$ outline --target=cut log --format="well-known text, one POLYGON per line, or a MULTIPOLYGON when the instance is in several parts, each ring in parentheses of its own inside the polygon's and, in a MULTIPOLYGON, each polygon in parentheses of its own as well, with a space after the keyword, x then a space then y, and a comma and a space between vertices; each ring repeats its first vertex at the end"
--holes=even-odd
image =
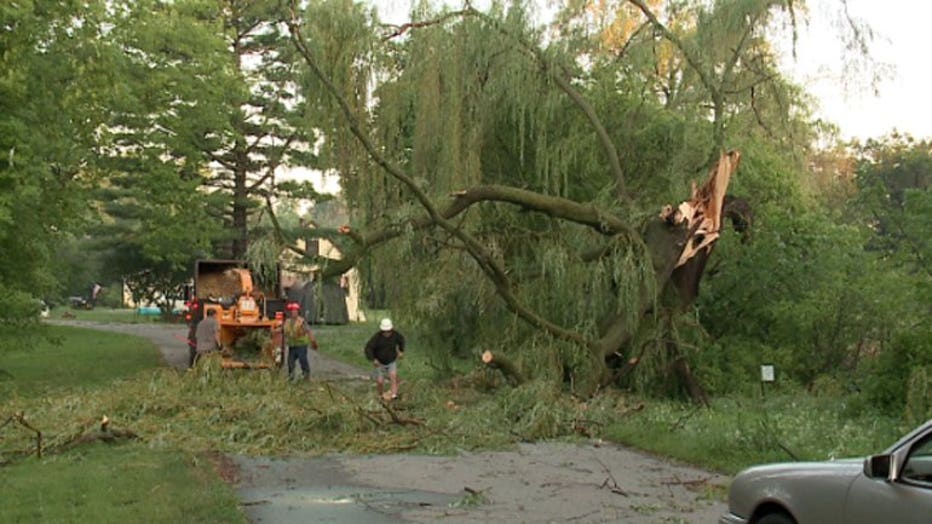
POLYGON ((482 355, 481 359, 486 366, 492 369, 496 369, 500 371, 512 385, 518 385, 524 383, 525 379, 515 365, 508 359, 497 354, 497 356, 487 349, 482 355))

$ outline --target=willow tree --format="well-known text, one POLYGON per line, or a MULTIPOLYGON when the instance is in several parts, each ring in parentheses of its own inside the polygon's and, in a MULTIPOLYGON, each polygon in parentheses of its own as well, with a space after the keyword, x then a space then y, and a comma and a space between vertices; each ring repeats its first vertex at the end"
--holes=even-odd
POLYGON ((707 259, 727 213, 743 230, 752 216, 744 201, 729 199, 722 210, 724 190, 740 155, 727 149, 758 140, 749 123, 781 132, 798 123, 796 101, 777 72, 764 30, 776 11, 792 8, 793 2, 733 1, 688 4, 661 16, 645 2, 632 0, 623 14, 638 21, 615 52, 598 45, 591 26, 545 39, 521 5, 495 6, 486 14, 470 8, 449 12, 415 11, 412 23, 399 27, 373 25, 359 8, 332 1, 294 10, 290 25, 293 42, 310 69, 308 84, 333 106, 327 136, 352 133, 353 145, 330 142, 324 147, 345 153, 341 176, 355 222, 330 235, 343 247, 346 257, 326 270, 335 274, 363 261, 407 322, 420 324, 443 354, 467 354, 489 349, 514 362, 524 375, 567 382, 584 395, 606 384, 679 385, 698 401, 703 399, 702 383, 690 373, 688 333, 696 329, 691 309, 707 259), (683 200, 707 218, 715 225, 682 219, 676 210, 683 200), (703 185, 707 171, 711 182, 690 193, 690 181, 703 185), (370 82, 378 86, 368 100, 370 82))

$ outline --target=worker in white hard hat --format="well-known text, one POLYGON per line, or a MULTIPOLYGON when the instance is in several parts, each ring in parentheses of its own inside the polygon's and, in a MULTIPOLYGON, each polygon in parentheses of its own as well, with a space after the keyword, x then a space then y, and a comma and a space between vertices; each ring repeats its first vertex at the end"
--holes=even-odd
POLYGON ((395 329, 390 318, 384 318, 380 321, 379 330, 369 340, 365 347, 365 353, 368 359, 373 362, 376 369, 377 392, 379 396, 383 397, 385 375, 389 375, 390 383, 390 399, 398 399, 398 385, 397 360, 403 358, 405 349, 405 340, 402 334, 395 329))

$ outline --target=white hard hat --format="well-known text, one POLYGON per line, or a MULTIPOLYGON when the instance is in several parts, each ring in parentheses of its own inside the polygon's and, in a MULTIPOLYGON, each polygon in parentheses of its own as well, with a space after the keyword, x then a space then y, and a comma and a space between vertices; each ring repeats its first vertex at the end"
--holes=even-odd
POLYGON ((380 327, 379 325, 381 331, 391 331, 393 328, 393 324, 390 318, 383 318, 380 323, 380 327))

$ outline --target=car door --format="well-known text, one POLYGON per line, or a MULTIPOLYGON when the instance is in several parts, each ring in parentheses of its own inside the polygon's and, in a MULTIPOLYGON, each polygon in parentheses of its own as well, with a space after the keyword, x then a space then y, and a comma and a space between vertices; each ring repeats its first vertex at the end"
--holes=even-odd
POLYGON ((851 485, 846 501, 845 524, 870 524, 887 522, 902 524, 928 524, 932 518, 932 430, 921 435, 910 445, 896 480, 892 482, 882 479, 872 479, 863 474, 859 475, 851 485))

